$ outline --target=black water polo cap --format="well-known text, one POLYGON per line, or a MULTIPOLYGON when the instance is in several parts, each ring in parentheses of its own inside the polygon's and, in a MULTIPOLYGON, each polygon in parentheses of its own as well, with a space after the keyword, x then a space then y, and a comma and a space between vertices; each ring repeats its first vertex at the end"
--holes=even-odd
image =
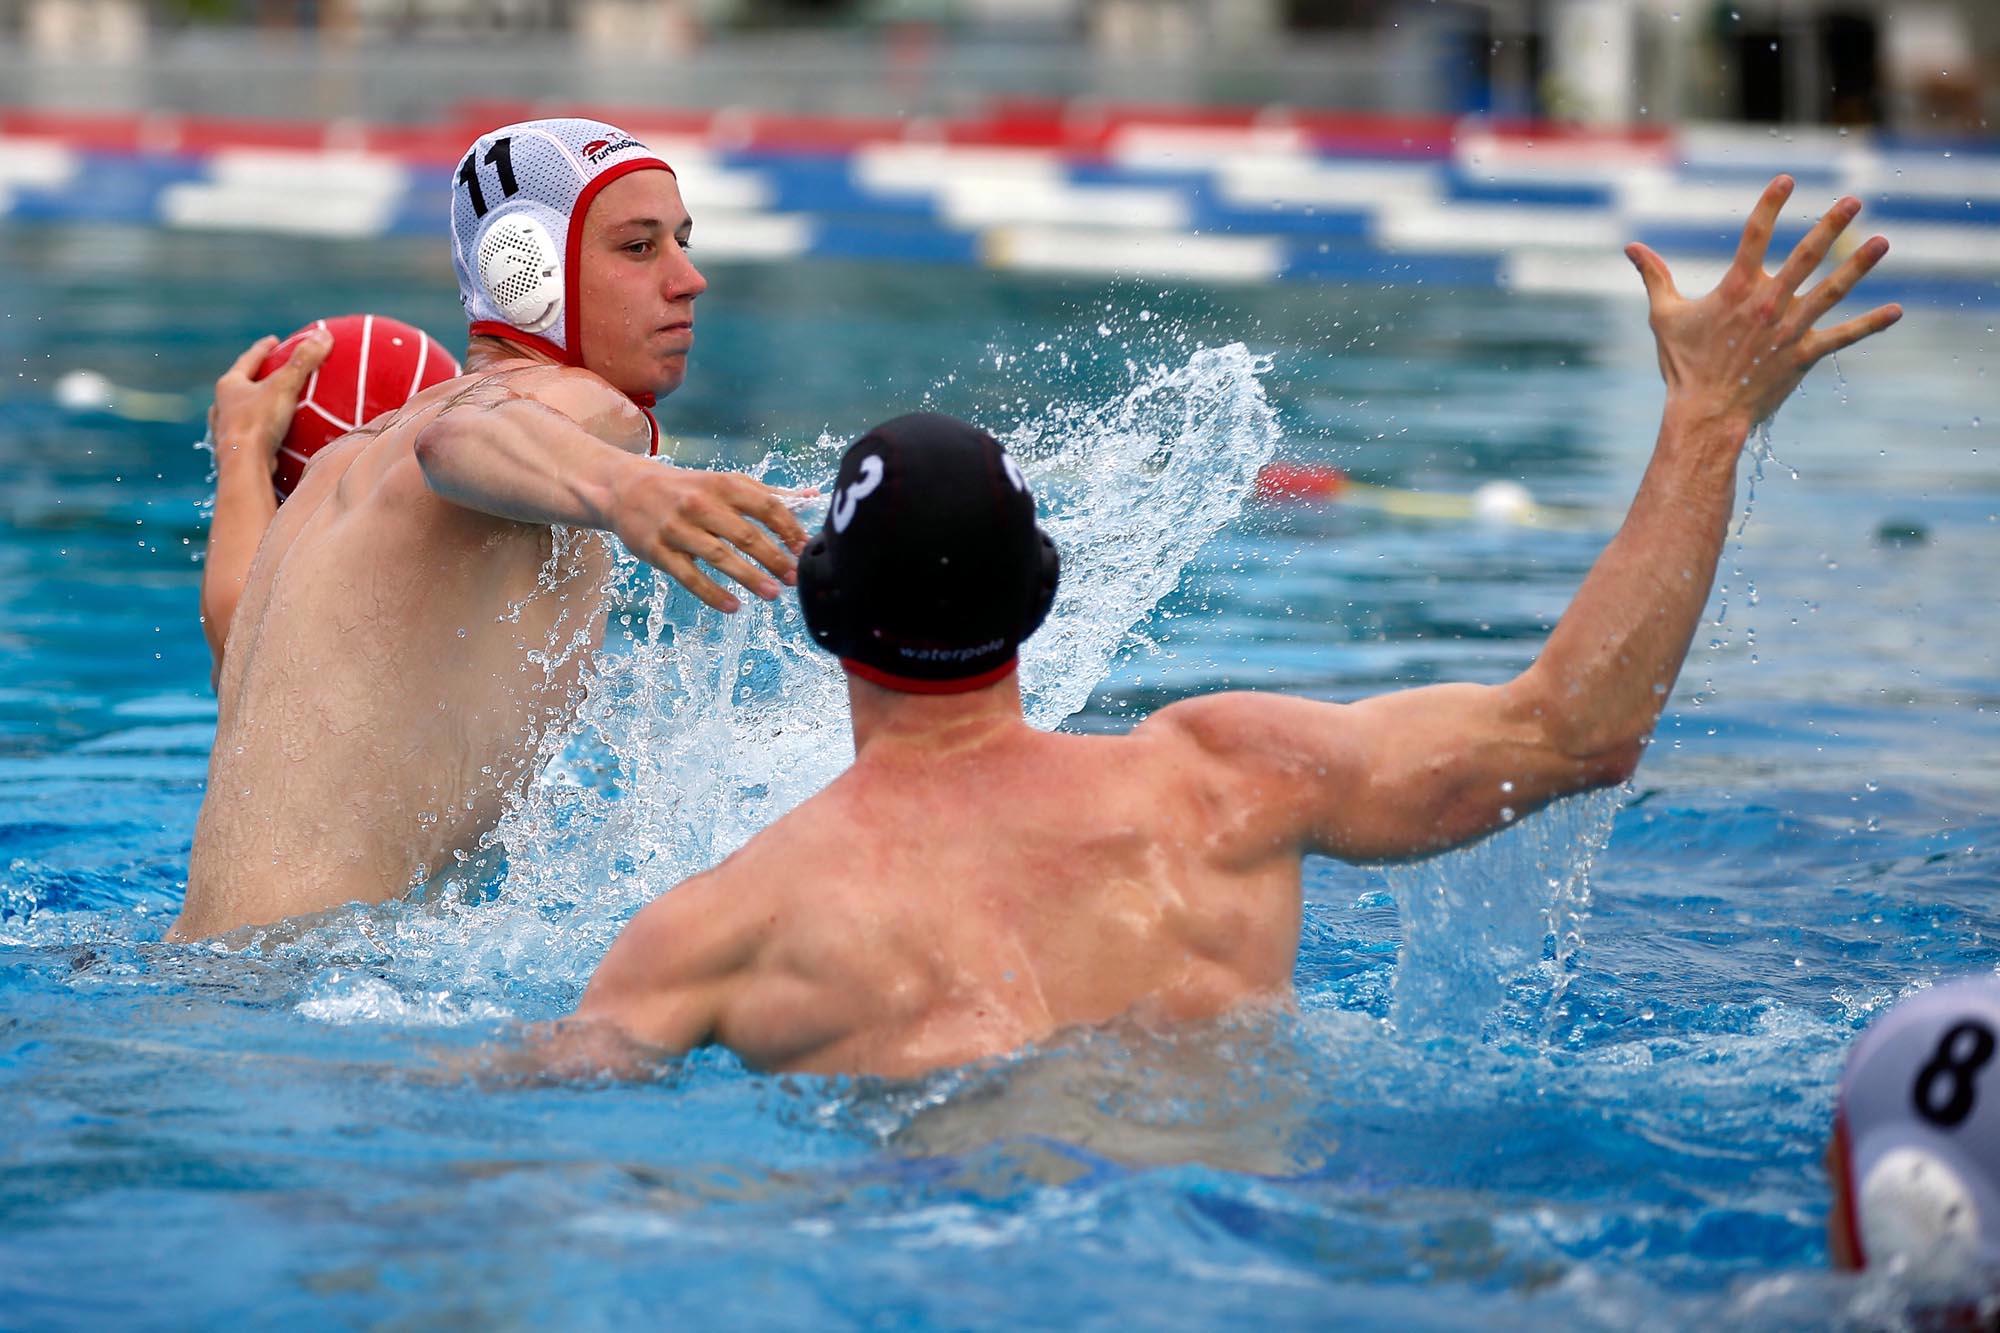
POLYGON ((839 656, 847 670, 884 687, 915 693, 955 693, 980 688, 1002 678, 1017 665, 1017 647, 1045 620, 1058 584, 1059 558, 1053 543, 1037 525, 1034 501, 1018 466, 988 433, 941 413, 917 413, 880 424, 851 445, 842 458, 826 523, 799 562, 799 591, 807 625, 818 645, 839 656))

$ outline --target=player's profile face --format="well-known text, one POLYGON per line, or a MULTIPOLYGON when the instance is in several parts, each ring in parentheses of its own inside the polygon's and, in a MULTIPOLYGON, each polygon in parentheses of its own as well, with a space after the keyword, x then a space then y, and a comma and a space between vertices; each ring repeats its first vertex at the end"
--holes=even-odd
POLYGON ((693 226, 673 174, 660 170, 641 170, 612 181, 592 202, 585 218, 576 274, 583 364, 626 393, 669 393, 683 381, 693 340, 693 303, 707 285, 685 250, 693 226))

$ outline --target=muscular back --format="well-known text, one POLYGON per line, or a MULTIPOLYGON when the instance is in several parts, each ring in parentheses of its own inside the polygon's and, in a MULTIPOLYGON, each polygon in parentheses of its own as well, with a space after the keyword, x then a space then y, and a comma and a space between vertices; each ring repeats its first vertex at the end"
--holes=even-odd
MULTIPOLYGON (((192 850, 186 906, 173 934, 186 937, 403 892, 493 825, 505 792, 524 772, 546 727, 568 713, 582 660, 602 627, 601 589, 612 556, 602 537, 581 533, 558 555, 549 528, 498 518, 448 503, 428 488, 413 450, 418 432, 449 404, 471 392, 506 395, 513 380, 532 390, 555 371, 447 382, 322 452, 272 522, 252 566, 234 617, 218 686, 219 712, 208 787, 192 850)), ((645 448, 645 425, 634 409, 635 448, 645 448)))
POLYGON ((1565 792, 1624 779, 1635 757, 1632 747, 1572 750, 1544 722, 1555 713, 1544 675, 1533 670, 1505 686, 1437 685, 1346 706, 1257 693, 1219 693, 1171 705, 1123 738, 1038 733, 1020 719, 1018 692, 958 705, 869 695, 873 723, 857 722, 858 759, 846 773, 715 869, 685 882, 643 909, 613 946, 567 1027, 537 1057, 547 1067, 630 1068, 633 1053, 607 1032, 665 1052, 720 1041, 759 1067, 899 1076, 1003 1053, 1070 1027, 1129 1017, 1171 1025, 1217 1015, 1251 1001, 1288 1002, 1301 918, 1301 857, 1312 852, 1356 860, 1398 860, 1462 844, 1565 792), (879 719, 934 710, 906 729, 879 719))
POLYGON ((1299 858, 1229 812, 1245 792, 1223 789, 1189 736, 1174 726, 1147 726, 1125 738, 1049 735, 1018 726, 999 742, 958 753, 865 754, 846 774, 713 871, 687 882, 644 910, 612 950, 578 1015, 609 1020, 642 1042, 673 1048, 720 1040, 760 1067, 901 1075, 1009 1050, 1073 1024, 1103 1022, 1126 1012, 1173 1022, 1220 1013, 1250 997, 1288 995, 1299 923, 1299 858))

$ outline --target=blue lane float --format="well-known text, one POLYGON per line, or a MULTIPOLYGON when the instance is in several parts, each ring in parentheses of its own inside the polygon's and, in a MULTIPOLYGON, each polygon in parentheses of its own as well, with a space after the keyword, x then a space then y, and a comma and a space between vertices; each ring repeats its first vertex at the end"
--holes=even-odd
MULTIPOLYGON (((1786 139, 1719 127, 1691 127, 1670 144, 1536 139, 1468 129, 1443 157, 1395 157, 1207 128, 1176 141, 1170 126, 1091 154, 907 139, 804 150, 678 142, 674 148, 706 263, 834 258, 1249 284, 1291 281, 1496 288, 1570 295, 1637 294, 1618 247, 1634 237, 1697 269, 1733 251, 1750 190, 1774 169, 1790 170, 1802 187, 1774 242, 1789 247, 1837 192, 1856 192, 1869 207, 1862 226, 1891 237, 1896 285, 1913 303, 1986 307, 2000 285, 2000 155, 1930 148, 1899 141, 1804 135, 1786 139)), ((191 230, 274 231, 332 239, 439 235, 448 193, 449 166, 399 158, 393 151, 219 146, 122 152, 0 133, 0 221, 48 225, 113 223, 191 230), (315 180, 315 204, 303 208, 300 180, 315 180)))

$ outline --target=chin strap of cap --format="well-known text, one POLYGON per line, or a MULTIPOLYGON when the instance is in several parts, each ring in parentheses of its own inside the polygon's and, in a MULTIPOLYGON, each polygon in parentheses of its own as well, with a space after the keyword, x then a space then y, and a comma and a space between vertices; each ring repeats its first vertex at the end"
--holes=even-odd
POLYGON ((1855 1180, 1853 1148, 1844 1108, 1837 1106, 1834 1115, 1832 1170, 1837 1177, 1833 1224, 1839 1228, 1857 1268, 1866 1268, 1867 1260, 1857 1215, 1859 1182, 1855 1180))

